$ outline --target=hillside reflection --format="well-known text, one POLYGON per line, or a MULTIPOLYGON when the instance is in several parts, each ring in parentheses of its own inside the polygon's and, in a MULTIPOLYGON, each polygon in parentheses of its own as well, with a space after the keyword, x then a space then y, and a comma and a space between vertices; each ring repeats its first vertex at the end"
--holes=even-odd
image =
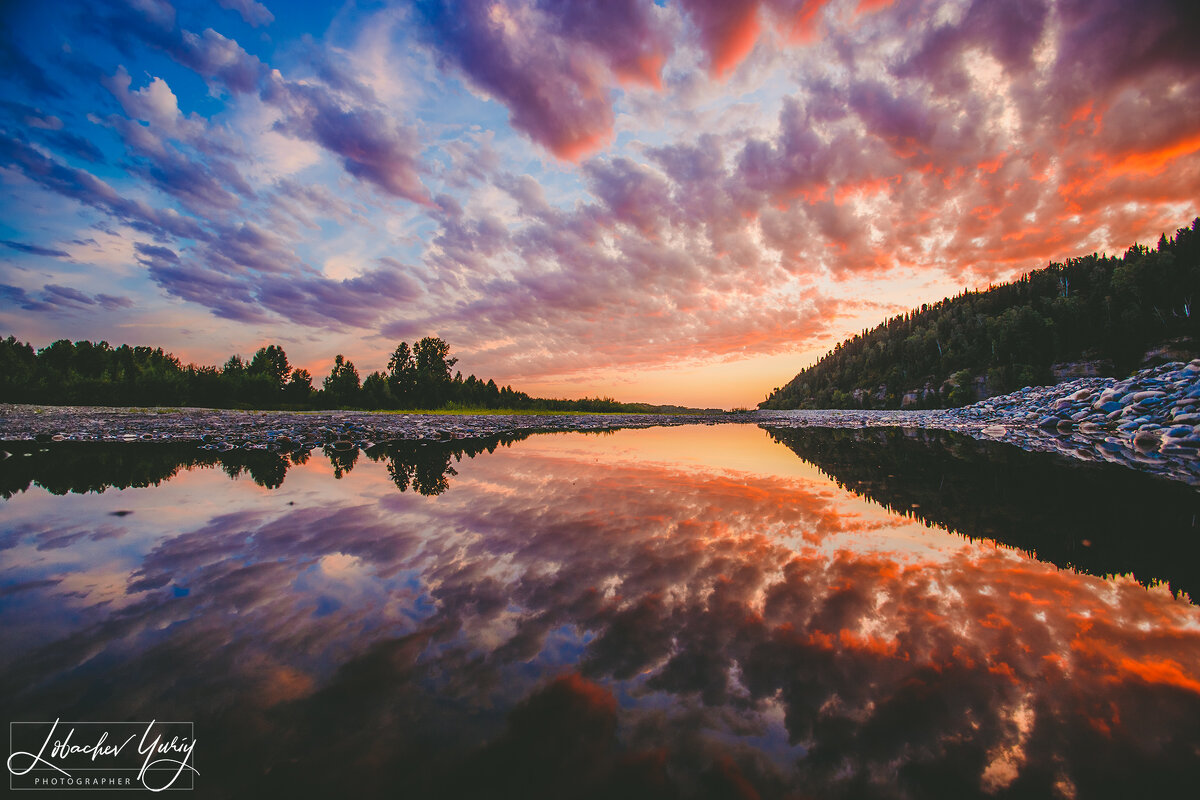
MULTIPOLYGON (((156 524, 154 536, 137 540, 137 506, 120 492, 78 497, 68 523, 45 505, 67 499, 30 492, 8 501, 1 615, 0 687, 13 719, 194 719, 202 787, 215 796, 361 796, 448 797, 1083 797, 1176 796, 1200 779, 1200 610, 1165 590, 1058 569, 1018 551, 957 537, 872 505, 818 476, 673 465, 663 456, 625 450, 642 433, 630 431, 602 439, 536 438, 459 464, 449 492, 397 492, 393 459, 360 460, 337 482, 314 472, 316 456, 271 492, 229 492, 228 507, 200 518, 156 524), (83 546, 102 556, 72 561, 67 552, 83 546), (112 521, 117 503, 135 512, 112 521)), ((182 504, 214 489, 194 470, 171 482, 182 504)), ((762 446, 763 432, 746 427, 745 447, 762 446)), ((704 428, 669 434, 704 438, 704 428)))
POLYGON ((1168 582, 1172 589, 1200 598, 1200 492, 1186 485, 1141 474, 1120 466, 1079 462, 939 430, 886 428, 864 429, 793 429, 764 426, 769 435, 843 486, 892 510, 975 538, 988 539, 1028 551, 1042 560, 1103 576, 1133 573, 1141 583, 1168 582))

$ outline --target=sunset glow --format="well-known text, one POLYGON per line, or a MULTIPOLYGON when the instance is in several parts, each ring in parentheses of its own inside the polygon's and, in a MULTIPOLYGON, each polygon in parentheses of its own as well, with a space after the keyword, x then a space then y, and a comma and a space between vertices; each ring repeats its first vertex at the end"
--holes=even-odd
MULTIPOLYGON (((0 14, 0 69, 0 332, 42 347, 59 338, 161 346, 187 361, 213 365, 273 342, 320 381, 341 352, 363 373, 384 368, 396 343, 436 335, 450 343, 461 371, 542 396, 613 396, 621 401, 750 407, 847 336, 900 311, 1071 257, 1153 243, 1200 215, 1200 50, 1193 41, 1200 11, 1173 0, 652 0, 422 0, 299 4, 249 0, 65 0, 53 3, 8 3, 0 14)), ((1175 664, 1129 664, 1146 681, 1185 681, 1175 664)))

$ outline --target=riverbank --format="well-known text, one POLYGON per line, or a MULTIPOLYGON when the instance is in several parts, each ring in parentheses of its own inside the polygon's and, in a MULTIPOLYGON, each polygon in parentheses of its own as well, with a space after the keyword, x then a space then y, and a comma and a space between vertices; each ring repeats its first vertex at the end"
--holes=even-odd
POLYGON ((485 437, 514 433, 574 431, 593 432, 626 428, 747 421, 751 415, 708 412, 680 414, 591 413, 511 413, 463 414, 342 411, 297 412, 277 411, 247 411, 189 408, 125 408, 16 405, 0 405, 0 441, 37 440, 49 441, 114 442, 126 441, 199 442, 216 447, 268 447, 286 449, 344 442, 361 446, 393 440, 444 440, 485 437))
POLYGON ((1005 442, 1029 451, 1055 453, 1083 460, 1113 463, 1200 486, 1200 358, 1189 363, 1174 362, 1138 372, 1125 379, 1105 378, 1083 378, 1050 386, 1030 387, 958 409, 888 411, 829 410, 817 411, 759 411, 759 422, 765 427, 907 427, 951 430, 977 438, 1005 442))
POLYGON ((0 405, 0 440, 198 442, 209 449, 256 448, 292 450, 322 446, 365 447, 386 442, 467 439, 518 433, 583 431, 587 432, 694 424, 756 424, 768 428, 831 428, 902 427, 950 430, 981 439, 1005 442, 1029 451, 1050 452, 1084 460, 1109 462, 1200 486, 1200 358, 1188 364, 1176 362, 1145 370, 1125 379, 1086 378, 1046 387, 1030 387, 959 409, 882 411, 862 410, 762 411, 740 413, 638 414, 419 414, 343 411, 307 412, 153 409, 0 405))

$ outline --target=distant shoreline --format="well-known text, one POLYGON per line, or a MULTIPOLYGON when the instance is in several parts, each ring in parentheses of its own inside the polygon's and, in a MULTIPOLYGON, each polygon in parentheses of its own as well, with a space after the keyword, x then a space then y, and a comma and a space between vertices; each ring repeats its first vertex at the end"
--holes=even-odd
POLYGON ((1187 365, 1178 362, 1142 372, 1124 382, 1095 378, 1024 390, 959 409, 893 410, 702 411, 681 413, 507 412, 252 411, 191 408, 126 408, 0 404, 0 442, 191 442, 219 449, 267 449, 286 451, 331 446, 362 448, 390 442, 440 441, 550 432, 596 433, 626 429, 703 424, 755 424, 765 429, 818 427, 855 429, 889 427, 948 430, 978 439, 1007 443, 1032 452, 1046 452, 1091 462, 1112 463, 1200 487, 1200 426, 1190 413, 1194 402, 1200 408, 1200 360, 1187 365))

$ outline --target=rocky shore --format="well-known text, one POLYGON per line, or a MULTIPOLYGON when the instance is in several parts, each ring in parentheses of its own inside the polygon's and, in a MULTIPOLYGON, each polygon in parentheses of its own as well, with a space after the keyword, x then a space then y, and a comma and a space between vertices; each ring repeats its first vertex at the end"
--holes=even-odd
POLYGON ((591 432, 620 429, 746 420, 748 415, 713 413, 683 414, 523 414, 467 415, 340 411, 309 412, 249 411, 188 408, 127 408, 0 405, 0 441, 36 440, 41 441, 121 442, 129 441, 198 442, 211 449, 231 448, 289 450, 330 445, 347 449, 395 441, 428 441, 479 438, 514 433, 578 431, 591 432))
POLYGON ((1189 363, 1174 362, 1143 370, 1127 378, 1082 378, 1050 386, 1029 387, 958 409, 911 411, 793 411, 759 412, 760 422, 769 427, 868 427, 899 426, 952 430, 978 438, 1011 443, 1026 450, 1056 453, 1084 460, 1115 463, 1200 486, 1200 358, 1189 363))
POLYGON ((199 442, 206 450, 269 449, 284 452, 325 446, 347 450, 391 442, 469 439, 516 433, 611 430, 692 424, 756 423, 769 428, 837 427, 910 427, 952 430, 978 438, 1010 443, 1026 450, 1051 452, 1085 460, 1112 462, 1200 487, 1200 365, 1200 358, 1189 363, 1173 362, 1139 372, 1125 379, 1084 378, 1046 387, 1030 387, 959 409, 883 411, 860 410, 762 411, 748 413, 527 415, 446 415, 339 411, 317 412, 236 411, 205 409, 135 409, 0 405, 0 440, 199 442))

